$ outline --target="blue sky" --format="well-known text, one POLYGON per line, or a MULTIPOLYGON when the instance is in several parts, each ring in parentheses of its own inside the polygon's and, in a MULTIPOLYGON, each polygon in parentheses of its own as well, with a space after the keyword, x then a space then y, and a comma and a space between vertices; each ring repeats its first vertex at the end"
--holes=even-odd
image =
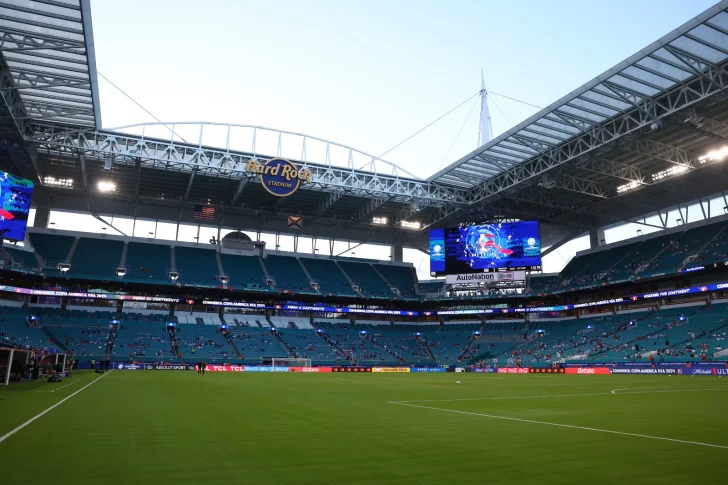
MULTIPOLYGON (((121 9, 118 2, 93 1, 92 10, 98 70, 164 121, 200 120, 260 125, 314 135, 379 155, 472 95, 480 88, 480 70, 484 68, 488 89, 542 106, 550 104, 711 6, 711 1, 640 0, 599 2, 388 1, 249 1, 125 0, 121 9)), ((445 157, 472 106, 472 101, 385 157, 424 178, 476 148, 479 111, 476 107, 446 162, 445 157)), ((101 78, 100 82, 102 115, 106 128, 152 119, 101 78)), ((502 133, 537 110, 493 95, 491 110, 494 133, 502 133)))
MULTIPOLYGON (((707 0, 614 0, 606 2, 549 1, 496 2, 492 1, 346 1, 148 0, 92 1, 92 12, 98 70, 163 121, 206 121, 257 125, 309 134, 379 155, 480 90, 480 69, 484 69, 488 90, 544 107, 668 33, 715 3, 707 0)), ((473 99, 423 133, 383 157, 424 178, 476 148, 478 124, 478 107, 473 99)), ((101 117, 106 128, 148 121, 153 119, 100 77, 101 117)), ((493 95, 489 104, 495 136, 535 113, 536 109, 493 95)), ((581 238, 550 254, 544 261, 545 271, 559 271, 576 251, 588 248, 588 238, 581 238)), ((421 276, 427 275, 427 262, 412 250, 405 257, 416 265, 421 276)), ((634 235, 635 226, 607 234, 608 243, 634 235)), ((383 257, 383 249, 359 247, 358 257, 383 257)))

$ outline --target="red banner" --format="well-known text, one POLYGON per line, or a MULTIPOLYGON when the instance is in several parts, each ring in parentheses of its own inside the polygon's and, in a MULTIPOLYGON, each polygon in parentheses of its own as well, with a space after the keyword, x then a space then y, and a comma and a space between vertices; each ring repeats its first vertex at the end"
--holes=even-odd
POLYGON ((507 367, 505 368, 498 368, 498 373, 519 374, 528 374, 530 369, 526 368, 519 368, 517 367, 513 368, 507 367))
POLYGON ((605 367, 570 367, 566 369, 566 374, 594 375, 607 375, 611 374, 610 369, 605 367))
POLYGON ((332 367, 289 367, 289 372, 317 373, 332 373, 332 367))
POLYGON ((244 372, 244 366, 240 365, 206 365, 206 371, 211 372, 244 372))

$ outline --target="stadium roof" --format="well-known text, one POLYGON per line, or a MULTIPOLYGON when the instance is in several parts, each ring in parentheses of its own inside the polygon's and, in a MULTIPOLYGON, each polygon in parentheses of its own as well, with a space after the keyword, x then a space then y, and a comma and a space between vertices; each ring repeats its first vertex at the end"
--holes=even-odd
POLYGON ((728 0, 720 3, 532 117, 424 181, 393 164, 354 149, 314 137, 259 127, 205 123, 150 123, 113 130, 101 130, 89 4, 87 0, 35 2, 0 0, 0 32, 2 36, 0 128, 9 143, 25 149, 11 153, 10 164, 16 171, 37 181, 35 204, 40 207, 190 222, 195 204, 212 204, 218 209, 213 224, 286 233, 286 214, 304 215, 305 225, 300 235, 426 247, 427 232, 411 228, 508 218, 541 220, 545 242, 563 240, 589 229, 629 221, 671 207, 725 191, 726 163, 700 157, 728 142, 728 0), (245 164, 252 159, 265 160, 281 155, 314 171, 313 182, 286 199, 267 195, 256 177, 245 173, 245 164), (45 184, 44 177, 74 178, 73 188, 45 184), (112 179, 118 188, 112 193, 98 193, 96 183, 112 179), (388 220, 386 226, 374 226, 373 218, 388 220), (261 149, 264 134, 273 148, 261 149))
POLYGON ((703 75, 708 68, 720 65, 728 59, 728 16, 723 2, 684 25, 541 111, 495 139, 428 178, 430 180, 467 188, 476 186, 484 181, 515 167, 566 142, 637 108, 646 110, 655 120, 660 117, 660 106, 648 106, 649 102, 693 77, 703 75))
POLYGON ((89 0, 49 0, 45 1, 3 0, 0 4, 0 30, 5 76, 9 76, 22 102, 25 113, 15 117, 18 121, 22 119, 51 121, 96 128, 101 127, 93 35, 89 0))
MULTIPOLYGON (((506 210, 510 202, 536 217, 549 213, 553 216, 584 214, 584 208, 596 204, 607 208, 614 219, 624 219, 637 215, 618 206, 627 204, 639 190, 670 181, 670 175, 689 174, 703 168, 697 159, 718 142, 725 139, 725 107, 717 107, 724 98, 726 82, 724 69, 728 60, 728 3, 723 1, 495 139, 430 177, 428 181, 468 190, 469 211, 497 203, 506 210), (674 171, 658 179, 655 175, 666 170, 674 171)), ((431 224, 464 212, 461 207, 439 212, 431 224)), ((666 207, 661 201, 654 200, 649 204, 642 204, 642 212, 666 207)), ((683 197, 707 195, 697 186, 683 197)), ((594 224, 607 224, 607 218, 594 218, 594 224)), ((660 188, 671 190, 668 183, 660 188)))

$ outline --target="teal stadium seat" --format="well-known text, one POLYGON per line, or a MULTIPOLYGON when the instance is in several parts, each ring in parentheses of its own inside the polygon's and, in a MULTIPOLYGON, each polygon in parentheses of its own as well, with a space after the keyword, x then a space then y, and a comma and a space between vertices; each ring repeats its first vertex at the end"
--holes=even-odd
POLYGON ((302 258, 301 260, 313 280, 319 283, 320 293, 341 296, 359 297, 360 295, 355 292, 344 275, 334 261, 328 259, 308 258, 302 258))
POLYGON ((127 272, 123 279, 127 281, 160 284, 173 284, 169 277, 168 273, 171 268, 171 247, 168 245, 131 242, 128 244, 126 257, 124 265, 127 272))
POLYGON ((176 246, 174 250, 175 256, 175 267, 179 274, 178 282, 188 286, 218 286, 220 283, 217 277, 219 273, 215 248, 208 249, 176 246))
POLYGON ((76 247, 73 257, 71 269, 68 273, 69 276, 96 279, 104 279, 109 280, 117 278, 116 271, 120 263, 124 244, 122 241, 101 239, 81 238, 76 247))

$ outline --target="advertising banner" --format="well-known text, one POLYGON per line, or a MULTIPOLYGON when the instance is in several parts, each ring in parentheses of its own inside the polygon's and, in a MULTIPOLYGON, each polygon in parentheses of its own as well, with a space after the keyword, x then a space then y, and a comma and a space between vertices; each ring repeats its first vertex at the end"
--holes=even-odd
POLYGON ((245 370, 244 366, 240 365, 207 365, 206 371, 211 372, 244 372, 245 370))
POLYGON ((690 367, 687 367, 682 370, 682 375, 697 375, 720 376, 728 376, 728 369, 724 366, 719 367, 698 367, 694 368, 690 367))
POLYGON ((407 367, 374 367, 371 372, 390 373, 409 373, 411 368, 407 367))
POLYGON ((289 372, 289 367, 285 367, 281 366, 282 367, 262 366, 244 366, 244 371, 247 372, 289 372))
POLYGON ((174 370, 178 371, 191 370, 196 370, 196 365, 176 364, 145 364, 144 367, 145 370, 174 370))
POLYGON ((457 284, 485 282, 488 283, 510 281, 521 281, 525 280, 526 275, 525 271, 502 271, 498 272, 477 273, 461 274, 450 274, 446 275, 446 284, 457 284))
POLYGON ((610 369, 605 367, 578 367, 574 368, 565 368, 566 374, 591 375, 607 375, 611 374, 610 369))
POLYGON ((332 372, 332 367, 289 367, 290 372, 315 373, 328 373, 332 372))
POLYGON ((115 367, 116 369, 121 370, 144 370, 145 366, 142 364, 132 364, 118 363, 115 367))
POLYGON ((529 368, 528 370, 530 374, 563 374, 565 373, 565 369, 561 368, 552 368, 548 367, 550 368, 529 368))
POLYGON ((670 368, 662 367, 656 368, 648 367, 636 368, 632 367, 628 368, 620 367, 613 367, 611 370, 611 374, 644 374, 677 375, 682 375, 684 368, 670 368))
POLYGON ((334 367, 332 368, 332 372, 348 372, 346 373, 353 372, 372 372, 372 368, 368 367, 360 367, 356 366, 354 367, 334 367))
POLYGON ((528 374, 530 369, 526 368, 512 368, 506 367, 504 368, 498 368, 498 373, 517 374, 528 374))
POLYGON ((467 371, 471 372, 482 373, 497 373, 500 371, 496 368, 476 368, 475 367, 467 369, 467 371))
POLYGON ((446 372, 446 368, 412 368, 411 367, 410 372, 446 372))

